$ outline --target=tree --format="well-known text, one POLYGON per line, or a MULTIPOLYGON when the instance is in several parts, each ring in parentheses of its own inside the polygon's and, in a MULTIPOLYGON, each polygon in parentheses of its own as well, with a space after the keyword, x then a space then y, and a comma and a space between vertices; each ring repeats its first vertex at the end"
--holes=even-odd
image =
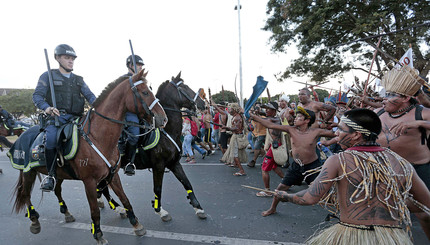
POLYGON ((30 117, 36 114, 36 108, 33 103, 32 98, 32 94, 34 93, 34 89, 14 89, 6 95, 0 97, 0 105, 10 113, 16 118, 18 118, 23 115, 30 117))
POLYGON ((238 100, 236 96, 233 92, 226 90, 224 90, 216 94, 214 94, 212 95, 212 99, 215 103, 219 104, 221 102, 227 102, 231 103, 234 102, 238 102, 238 100))
POLYGON ((411 45, 415 56, 414 61, 415 68, 419 70, 422 76, 427 76, 430 69, 430 51, 427 45, 430 40, 429 22, 430 16, 430 5, 427 0, 409 0, 397 1, 381 0, 375 1, 349 0, 328 1, 312 0, 269 0, 267 7, 267 13, 269 17, 263 29, 272 32, 270 39, 273 45, 272 50, 276 52, 285 52, 289 45, 293 43, 297 45, 301 57, 295 60, 277 79, 281 81, 294 74, 298 76, 310 76, 312 80, 321 83, 332 77, 341 77, 343 73, 352 69, 357 69, 369 72, 362 67, 369 67, 373 56, 373 52, 379 37, 367 38, 382 33, 396 32, 389 35, 383 35, 379 49, 384 53, 378 52, 375 62, 377 71, 382 72, 381 61, 386 65, 391 62, 390 56, 399 59, 411 45), (358 57, 353 62, 347 62, 346 55, 354 55, 358 57))

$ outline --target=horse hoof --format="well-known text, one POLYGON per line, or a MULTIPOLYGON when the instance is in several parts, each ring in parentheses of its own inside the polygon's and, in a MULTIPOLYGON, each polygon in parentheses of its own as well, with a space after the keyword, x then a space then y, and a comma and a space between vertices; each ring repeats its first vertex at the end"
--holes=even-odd
POLYGON ((167 222, 172 220, 172 217, 168 214, 160 217, 163 222, 167 222))
POLYGON ((73 215, 69 214, 70 215, 65 215, 65 219, 66 223, 76 222, 75 221, 75 217, 74 219, 73 215))
POLYGON ((102 198, 98 198, 97 201, 98 207, 103 209, 104 207, 104 202, 102 198))
POLYGON ((108 241, 102 237, 98 239, 97 240, 97 245, 108 245, 108 241))
POLYGON ((139 223, 135 228, 134 226, 134 231, 137 236, 142 236, 146 234, 146 229, 139 223))
POLYGON ((202 219, 206 219, 207 217, 206 213, 203 212, 203 213, 200 212, 195 214, 199 217, 198 218, 202 219))
POLYGON ((128 218, 126 213, 120 213, 120 215, 121 219, 125 219, 128 218))
POLYGON ((41 227, 39 222, 36 223, 38 224, 31 224, 30 229, 31 233, 36 234, 40 233, 41 229, 41 227))

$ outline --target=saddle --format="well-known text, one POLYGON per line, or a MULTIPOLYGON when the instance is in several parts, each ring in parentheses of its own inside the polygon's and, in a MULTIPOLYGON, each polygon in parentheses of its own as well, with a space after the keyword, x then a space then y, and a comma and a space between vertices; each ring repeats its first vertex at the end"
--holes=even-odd
MULTIPOLYGON (((14 168, 26 172, 35 167, 46 166, 45 159, 45 154, 46 134, 45 130, 38 125, 37 125, 25 131, 15 142, 7 154, 14 168)), ((58 151, 60 158, 62 157, 66 160, 72 160, 75 156, 78 150, 79 142, 79 132, 76 124, 68 123, 61 126, 57 133, 58 151)), ((75 174, 70 173, 72 177, 75 174)), ((76 121, 80 119, 77 117, 76 121)))

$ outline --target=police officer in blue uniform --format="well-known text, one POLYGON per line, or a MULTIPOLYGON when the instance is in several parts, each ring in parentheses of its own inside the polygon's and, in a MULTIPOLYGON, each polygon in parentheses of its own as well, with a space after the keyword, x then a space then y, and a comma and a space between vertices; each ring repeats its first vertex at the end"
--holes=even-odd
POLYGON ((81 116, 84 111, 85 98, 91 104, 95 101, 96 97, 87 86, 82 77, 72 73, 75 60, 77 56, 73 48, 66 44, 60 44, 55 49, 54 54, 55 58, 59 64, 59 69, 51 69, 55 98, 57 108, 53 107, 50 86, 49 82, 48 71, 43 73, 40 77, 33 96, 33 101, 37 108, 41 109, 47 114, 51 116, 48 121, 45 129, 46 133, 45 159, 48 172, 48 176, 41 185, 42 191, 52 191, 55 185, 57 150, 56 152, 57 142, 56 137, 58 128, 55 124, 55 117, 58 117, 59 124, 64 124, 75 116, 81 116))
POLYGON ((2 122, 5 123, 5 124, 8 129, 8 134, 11 135, 13 134, 13 129, 15 125, 15 121, 13 120, 13 116, 7 111, 0 106, 0 117, 2 122))
MULTIPOLYGON (((125 159, 127 164, 124 169, 124 173, 129 176, 135 175, 135 169, 134 160, 137 148, 138 138, 136 135, 139 135, 140 133, 139 127, 133 126, 128 126, 127 129, 128 132, 127 137, 125 151, 125 159)), ((136 70, 138 71, 135 72, 132 58, 131 54, 126 61, 126 65, 128 69, 128 73, 123 76, 132 76, 136 73, 141 71, 144 64, 142 59, 139 55, 135 55, 136 70)), ((139 123, 139 117, 135 114, 130 112, 126 112, 125 120, 129 122, 139 123)))

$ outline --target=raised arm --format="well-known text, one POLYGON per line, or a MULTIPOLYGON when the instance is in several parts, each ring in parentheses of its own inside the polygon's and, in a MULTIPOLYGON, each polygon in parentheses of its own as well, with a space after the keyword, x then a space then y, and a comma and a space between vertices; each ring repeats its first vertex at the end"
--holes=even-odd
POLYGON ((278 197, 281 201, 286 202, 291 202, 300 205, 312 205, 318 203, 323 196, 328 192, 334 182, 328 181, 338 176, 338 171, 339 161, 337 156, 333 156, 328 158, 324 164, 321 171, 316 179, 311 184, 308 189, 293 194, 289 194, 284 191, 277 191, 276 197, 278 197))
POLYGON ((292 127, 287 125, 282 125, 278 123, 274 123, 269 120, 265 119, 262 118, 256 115, 251 113, 250 115, 251 119, 260 123, 265 127, 268 128, 272 129, 281 130, 287 132, 289 132, 292 127))

